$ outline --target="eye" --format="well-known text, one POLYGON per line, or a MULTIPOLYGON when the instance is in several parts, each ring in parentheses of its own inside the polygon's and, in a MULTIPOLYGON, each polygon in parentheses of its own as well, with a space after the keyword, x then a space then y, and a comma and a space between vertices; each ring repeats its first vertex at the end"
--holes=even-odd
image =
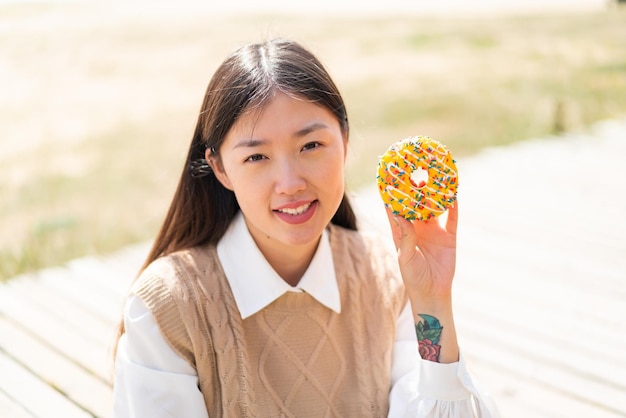
POLYGON ((245 159, 244 162, 255 162, 260 161, 266 158, 264 155, 260 154, 253 154, 245 159))
POLYGON ((321 146, 321 143, 319 142, 309 142, 303 146, 302 150, 311 150, 317 148, 321 146))

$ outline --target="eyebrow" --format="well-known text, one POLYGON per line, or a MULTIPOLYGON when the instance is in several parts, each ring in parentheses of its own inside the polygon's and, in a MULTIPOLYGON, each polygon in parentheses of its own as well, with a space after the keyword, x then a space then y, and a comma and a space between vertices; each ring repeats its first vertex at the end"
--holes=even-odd
MULTIPOLYGON (((304 137, 309 134, 315 131, 323 129, 328 129, 327 125, 321 122, 314 122, 297 131, 292 135, 299 138, 304 137)), ((268 140, 249 138, 251 139, 246 139, 239 142, 232 149, 243 148, 251 148, 261 146, 266 144, 268 140)))
POLYGON ((313 122, 313 123, 296 132, 295 135, 297 137, 303 137, 317 130, 324 129, 328 129, 327 125, 321 122, 313 122))
POLYGON ((267 141, 258 139, 248 139, 238 142, 233 148, 233 149, 242 148, 248 148, 257 147, 263 145, 267 143, 267 141))

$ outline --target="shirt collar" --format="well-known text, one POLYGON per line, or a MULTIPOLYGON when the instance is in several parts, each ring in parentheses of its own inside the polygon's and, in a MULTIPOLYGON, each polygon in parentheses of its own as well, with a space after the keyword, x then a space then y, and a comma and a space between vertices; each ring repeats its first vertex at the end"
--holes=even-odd
POLYGON ((243 319, 251 316, 270 304, 288 291, 298 292, 303 291, 308 293, 323 305, 339 314, 341 308, 339 292, 336 280, 333 260, 327 230, 323 231, 317 250, 308 268, 297 286, 293 287, 286 283, 275 271, 264 257, 251 236, 248 230, 243 216, 240 211, 233 220, 227 231, 217 245, 217 253, 230 286, 237 305, 243 319))

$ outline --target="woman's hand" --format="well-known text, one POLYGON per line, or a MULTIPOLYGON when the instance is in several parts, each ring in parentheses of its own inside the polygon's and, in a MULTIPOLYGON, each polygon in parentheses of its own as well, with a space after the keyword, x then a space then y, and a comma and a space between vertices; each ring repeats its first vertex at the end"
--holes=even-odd
POLYGON ((450 209, 445 216, 425 221, 410 222, 399 216, 393 214, 387 209, 394 242, 398 252, 398 260, 402 277, 411 303, 421 357, 426 360, 447 363, 457 362, 459 358, 459 351, 452 309, 451 293, 456 261, 456 237, 458 218, 458 202, 450 209))
POLYGON ((391 226, 393 239, 398 253, 398 261, 405 286, 412 301, 427 300, 434 302, 442 299, 449 300, 451 296, 452 283, 455 271, 456 259, 456 238, 458 218, 458 202, 447 211, 447 220, 445 215, 425 221, 417 221, 411 222, 400 216, 394 215, 387 208, 387 213, 391 226))

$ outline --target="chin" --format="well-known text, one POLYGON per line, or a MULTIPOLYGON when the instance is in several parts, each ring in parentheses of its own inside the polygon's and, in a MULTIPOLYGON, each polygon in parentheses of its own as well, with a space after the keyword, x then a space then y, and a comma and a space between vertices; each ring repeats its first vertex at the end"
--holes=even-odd
POLYGON ((289 233, 285 237, 285 243, 292 246, 304 246, 317 243, 324 229, 324 226, 313 227, 315 226, 308 226, 305 230, 289 233))

